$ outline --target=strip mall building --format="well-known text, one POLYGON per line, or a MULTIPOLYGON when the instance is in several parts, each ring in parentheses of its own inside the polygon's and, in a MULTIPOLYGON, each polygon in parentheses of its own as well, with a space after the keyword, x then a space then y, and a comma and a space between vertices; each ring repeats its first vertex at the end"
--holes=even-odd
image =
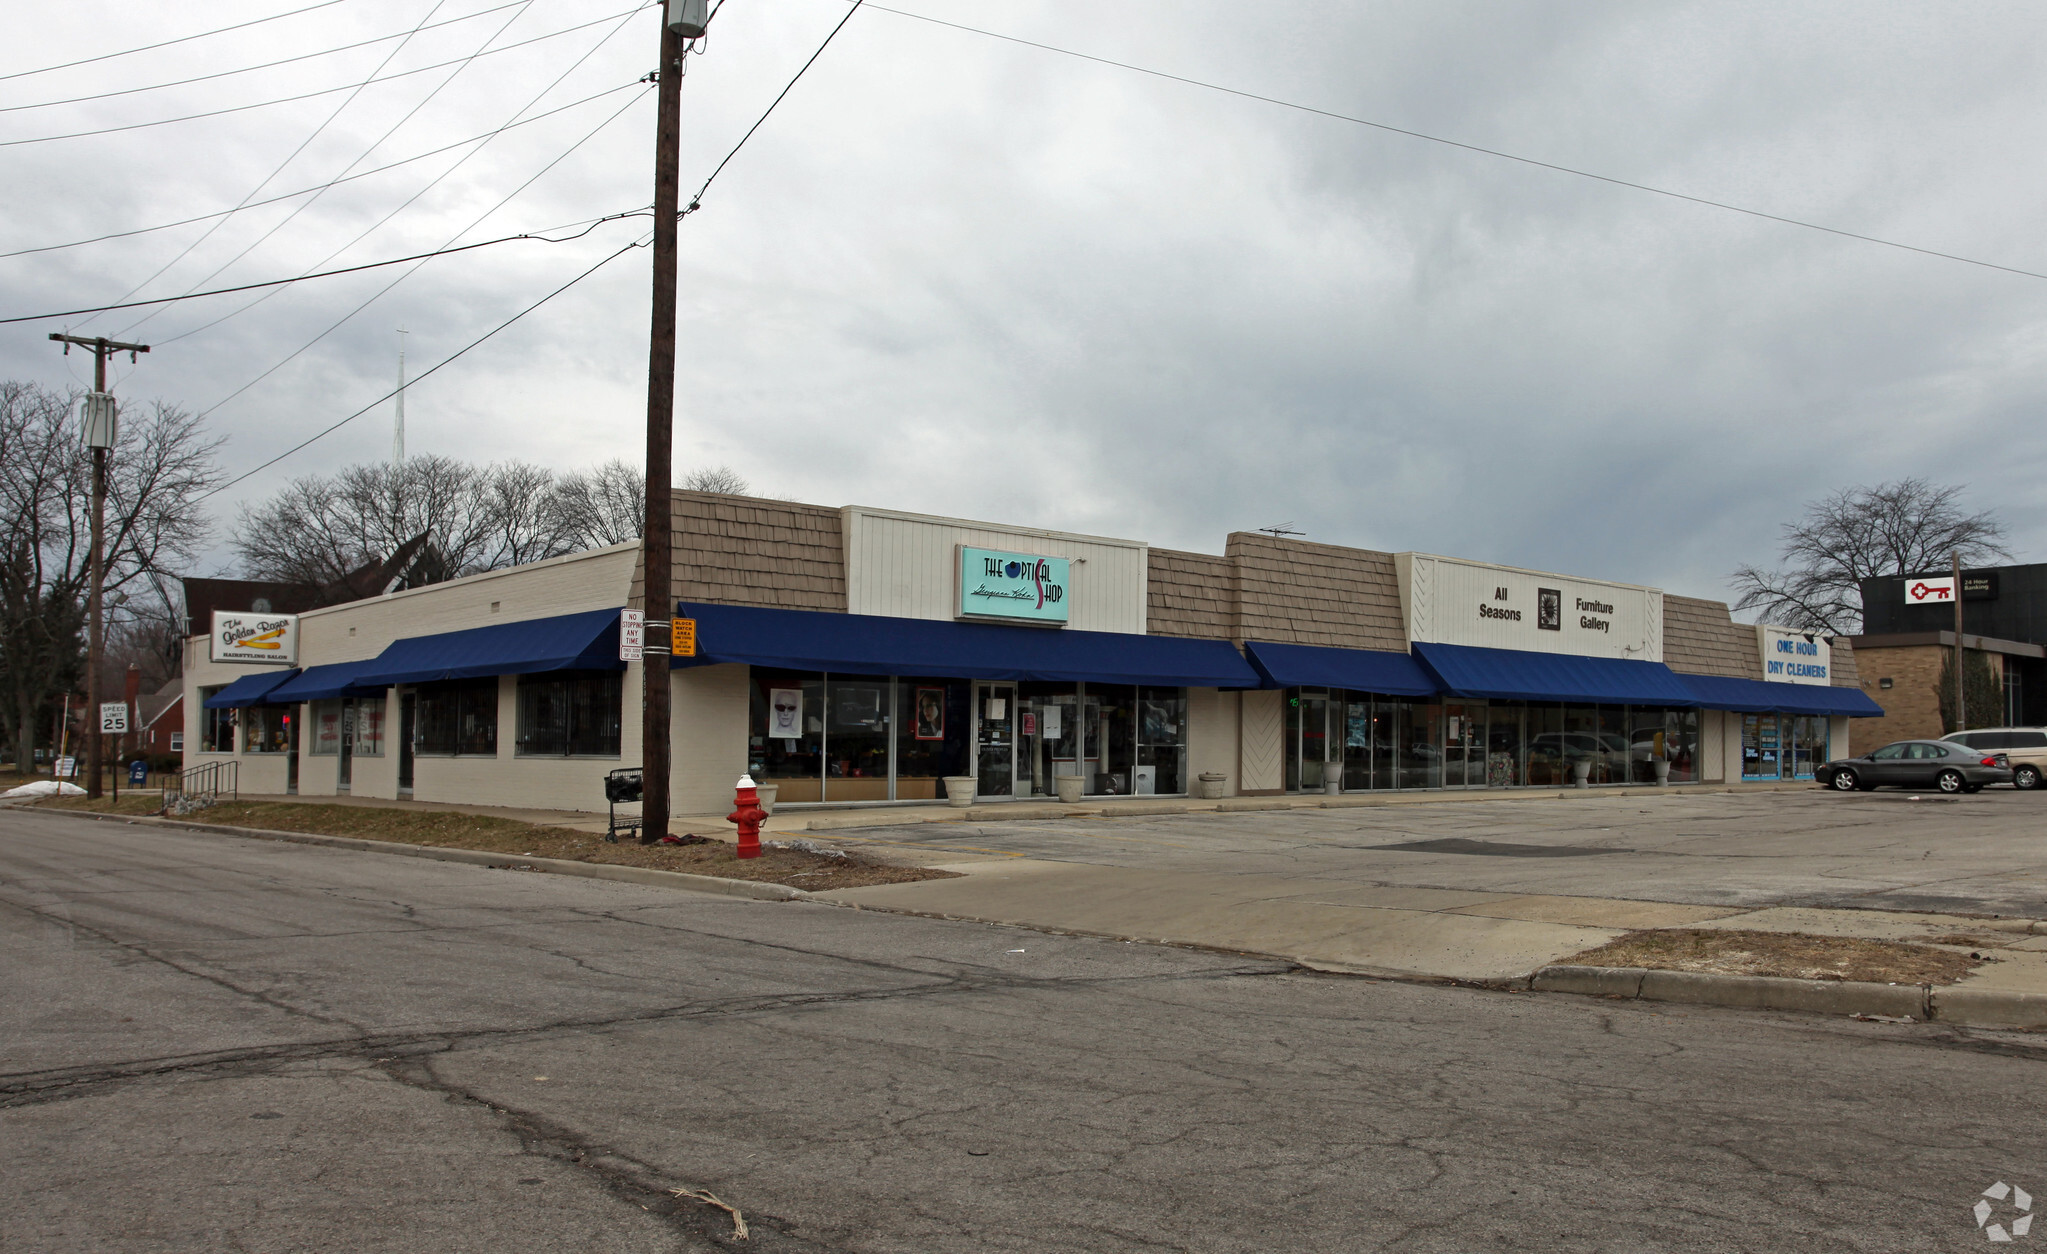
MULTIPOLYGON (((1861 690, 1847 642, 1735 623, 1724 604, 1628 585, 1416 553, 1385 553, 1235 532, 1220 555, 1168 551, 1137 542, 857 508, 677 492, 674 532, 676 615, 696 623, 697 654, 674 660, 673 795, 677 813, 722 813, 742 772, 778 785, 781 806, 937 802, 947 777, 973 776, 982 800, 1055 796, 1060 777, 1078 777, 1087 796, 1191 794, 1205 774, 1229 796, 1365 790, 1559 787, 1583 774, 1592 785, 1806 779, 1818 762, 1848 753, 1849 717, 1882 712, 1861 690)), ((561 809, 602 809, 604 773, 639 761, 639 663, 620 661, 620 609, 639 607, 638 545, 630 543, 294 615, 296 665, 217 661, 223 642, 195 634, 186 656, 186 767, 235 760, 243 793, 371 796, 561 809)))

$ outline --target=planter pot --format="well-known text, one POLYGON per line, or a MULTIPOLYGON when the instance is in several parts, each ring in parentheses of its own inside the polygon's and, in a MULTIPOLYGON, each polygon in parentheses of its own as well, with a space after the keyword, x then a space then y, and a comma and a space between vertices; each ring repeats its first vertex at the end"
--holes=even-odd
POLYGON ((1588 787, 1591 764, 1589 760, 1581 760, 1571 763, 1571 776, 1574 786, 1581 789, 1588 787))
POLYGON ((1652 764, 1656 786, 1668 786, 1669 782, 1670 763, 1664 759, 1653 759, 1652 764))
POLYGON ((767 815, 772 815, 779 788, 779 784, 756 784, 756 791, 759 798, 759 806, 767 815))
POLYGON ((1224 797, 1228 778, 1225 773, 1205 772, 1198 776, 1198 794, 1201 799, 1220 799, 1224 797))
POLYGON ((955 776, 943 778, 948 804, 953 807, 965 808, 972 805, 976 797, 977 781, 974 776, 955 776))
POLYGON ((1323 786, 1323 792, 1327 795, 1339 795, 1343 790, 1341 773, 1331 775, 1325 775, 1323 786))
POLYGON ((1059 802, 1066 804, 1076 804, 1082 801, 1084 782, 1080 776, 1061 776, 1056 778, 1055 785, 1059 802))

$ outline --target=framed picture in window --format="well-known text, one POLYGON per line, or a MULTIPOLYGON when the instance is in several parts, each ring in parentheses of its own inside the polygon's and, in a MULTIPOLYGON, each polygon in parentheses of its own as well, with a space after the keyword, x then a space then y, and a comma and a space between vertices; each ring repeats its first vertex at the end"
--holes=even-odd
POLYGON ((915 722, 914 737, 920 741, 934 741, 943 740, 945 735, 945 688, 919 687, 915 693, 915 722))
POLYGON ((802 694, 800 689, 789 688, 769 689, 769 737, 786 740, 800 739, 803 735, 801 714, 802 694))

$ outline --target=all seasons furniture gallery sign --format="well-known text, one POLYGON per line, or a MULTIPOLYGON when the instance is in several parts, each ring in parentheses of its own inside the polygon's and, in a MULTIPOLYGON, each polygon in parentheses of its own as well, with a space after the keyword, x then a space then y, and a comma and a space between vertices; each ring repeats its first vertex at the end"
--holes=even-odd
POLYGON ((1064 626, 1070 620, 1069 559, 965 546, 958 546, 958 594, 956 614, 959 618, 1057 626, 1064 626))

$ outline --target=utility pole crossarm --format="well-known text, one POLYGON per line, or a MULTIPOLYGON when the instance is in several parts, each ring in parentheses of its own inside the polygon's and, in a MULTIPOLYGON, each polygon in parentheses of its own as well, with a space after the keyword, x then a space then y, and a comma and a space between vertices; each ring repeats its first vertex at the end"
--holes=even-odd
MULTIPOLYGON (((103 337, 84 337, 61 333, 49 333, 48 338, 53 341, 65 343, 67 356, 70 345, 92 348, 100 355, 115 352, 128 352, 132 355, 151 352, 150 345, 126 343, 108 340, 103 337)), ((100 378, 98 390, 104 390, 104 380, 100 378)))

